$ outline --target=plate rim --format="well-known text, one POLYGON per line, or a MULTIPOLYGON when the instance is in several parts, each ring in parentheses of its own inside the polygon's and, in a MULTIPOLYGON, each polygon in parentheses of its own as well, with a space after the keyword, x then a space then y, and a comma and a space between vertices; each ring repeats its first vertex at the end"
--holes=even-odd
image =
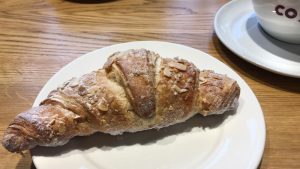
MULTIPOLYGON (((46 82, 36 98, 33 105, 34 106, 38 105, 38 100, 40 100, 39 96, 46 90, 46 87, 48 83, 62 72, 64 71, 64 68, 68 67, 74 62, 77 60, 86 56, 92 55, 92 53, 98 53, 107 48, 114 48, 114 46, 118 47, 119 46, 135 44, 143 43, 147 44, 148 43, 157 43, 169 45, 174 45, 186 48, 197 52, 210 58, 226 67, 226 68, 236 74, 240 79, 249 89, 249 90, 254 97, 257 104, 260 110, 260 112, 258 112, 261 117, 260 122, 262 122, 263 129, 260 132, 262 137, 260 137, 261 139, 257 152, 256 158, 251 160, 251 161, 255 161, 255 163, 253 162, 251 166, 253 166, 250 168, 256 168, 259 164, 263 155, 265 145, 266 137, 266 126, 263 112, 260 104, 257 99, 257 98, 250 87, 242 77, 235 71, 227 65, 216 58, 198 49, 197 49, 181 44, 174 43, 161 41, 131 41, 133 42, 128 42, 115 44, 107 46, 105 46, 82 55, 69 62, 69 63, 65 65, 58 71, 46 82)), ((33 163, 37 166, 35 161, 34 159, 34 155, 32 155, 33 163)))
MULTIPOLYGON (((216 14, 214 18, 214 30, 219 39, 222 43, 225 46, 231 51, 239 57, 244 60, 252 64, 261 68, 280 75, 296 78, 300 78, 300 74, 298 75, 289 71, 281 71, 277 69, 272 68, 269 66, 267 66, 260 62, 259 60, 251 59, 253 57, 249 57, 245 54, 236 49, 235 45, 228 43, 226 39, 221 32, 221 31, 218 27, 218 22, 222 16, 221 14, 228 8, 232 6, 236 5, 236 3, 248 3, 252 0, 233 0, 229 2, 228 2, 221 7, 219 9, 216 14)), ((248 7, 247 5, 243 5, 249 8, 246 9, 251 9, 253 12, 254 13, 252 6, 248 7)))

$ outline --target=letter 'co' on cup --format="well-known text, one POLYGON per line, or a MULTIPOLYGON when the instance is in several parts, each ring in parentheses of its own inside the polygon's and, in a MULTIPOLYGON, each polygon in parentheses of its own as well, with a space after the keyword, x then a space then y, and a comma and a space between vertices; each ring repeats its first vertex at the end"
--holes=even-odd
POLYGON ((276 38, 280 40, 292 43, 300 44, 300 0, 252 0, 254 8, 258 21, 262 27, 267 33, 276 38))

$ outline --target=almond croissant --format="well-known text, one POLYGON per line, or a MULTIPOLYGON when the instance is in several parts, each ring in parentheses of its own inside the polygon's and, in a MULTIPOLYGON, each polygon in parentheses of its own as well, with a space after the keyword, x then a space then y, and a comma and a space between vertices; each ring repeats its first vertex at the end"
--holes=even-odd
POLYGON ((72 137, 77 136, 89 135, 95 132, 99 132, 108 133, 113 135, 125 132, 133 132, 155 128, 159 128, 185 121, 189 118, 198 113, 204 115, 219 114, 236 107, 240 91, 238 84, 233 80, 224 75, 217 74, 212 71, 200 71, 191 63, 185 60, 161 58, 158 54, 144 49, 130 50, 123 52, 118 52, 109 57, 103 68, 85 75, 79 78, 73 78, 65 83, 60 87, 52 91, 46 99, 39 106, 19 114, 8 127, 4 135, 2 143, 7 150, 13 152, 20 152, 24 150, 30 149, 38 145, 43 146, 53 146, 62 145, 68 142, 72 137))

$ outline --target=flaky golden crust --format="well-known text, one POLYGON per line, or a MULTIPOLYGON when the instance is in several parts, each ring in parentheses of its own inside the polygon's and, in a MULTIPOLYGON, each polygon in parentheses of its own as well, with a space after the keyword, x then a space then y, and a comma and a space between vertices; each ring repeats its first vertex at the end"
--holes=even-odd
POLYGON ((215 114, 219 114, 224 113, 224 111, 231 109, 233 109, 237 106, 238 100, 240 93, 240 89, 236 81, 235 81, 231 79, 226 76, 214 73, 215 72, 207 70, 205 71, 201 71, 199 77, 200 81, 199 90, 200 97, 198 97, 199 101, 197 102, 201 104, 201 111, 203 115, 215 114))
POLYGON ((155 53, 144 49, 116 52, 108 59, 103 68, 85 75, 79 78, 73 78, 65 83, 60 87, 50 93, 49 95, 39 106, 22 113, 18 115, 6 130, 2 143, 5 148, 12 152, 18 152, 35 147, 36 145, 49 146, 62 145, 69 141, 72 137, 80 135, 89 135, 95 132, 101 132, 113 134, 120 134, 124 132, 133 132, 155 128, 159 128, 181 122, 198 113, 205 115, 222 113, 235 107, 240 91, 239 87, 235 81, 223 75, 216 74, 212 71, 200 71, 191 63, 185 60, 177 59, 164 59, 155 53))
POLYGON ((119 53, 113 57, 109 58, 108 64, 105 64, 105 69, 108 75, 113 73, 120 79, 120 83, 126 90, 125 91, 133 108, 136 113, 142 117, 149 118, 153 116, 155 112, 155 87, 154 89, 155 81, 155 63, 158 56, 146 50, 130 50, 123 53, 119 53))

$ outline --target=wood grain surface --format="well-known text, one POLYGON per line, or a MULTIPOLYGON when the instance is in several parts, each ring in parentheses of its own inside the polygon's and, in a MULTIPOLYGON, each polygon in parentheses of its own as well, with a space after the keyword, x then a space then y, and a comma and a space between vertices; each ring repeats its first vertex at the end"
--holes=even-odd
MULTIPOLYGON (((5 129, 10 121, 20 112, 30 108, 36 96, 48 79, 66 64, 80 56, 88 52, 105 46, 123 42, 143 40, 158 40, 179 43, 199 49, 215 57, 231 67, 243 77, 253 90, 261 104, 263 109, 267 127, 267 134, 266 145, 262 161, 259 168, 264 169, 300 169, 300 79, 296 79, 277 75, 256 67, 240 59, 220 43, 213 30, 213 22, 214 16, 219 8, 229 0, 100 0, 0 0, 0 134, 1 139, 5 129)), ((23 156, 10 153, 0 146, 0 168, 7 169, 14 168, 19 169, 34 168, 28 151, 23 156)))

